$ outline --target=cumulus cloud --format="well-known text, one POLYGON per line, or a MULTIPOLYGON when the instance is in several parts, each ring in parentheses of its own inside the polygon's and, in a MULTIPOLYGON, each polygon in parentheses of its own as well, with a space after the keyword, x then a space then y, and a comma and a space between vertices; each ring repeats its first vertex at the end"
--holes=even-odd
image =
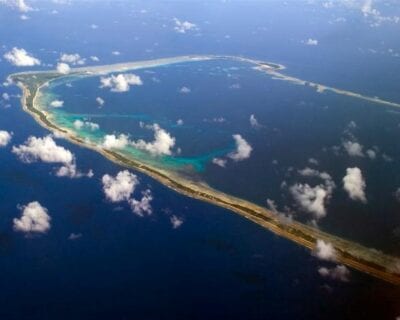
POLYGON ((4 130, 0 130, 0 147, 4 147, 8 145, 11 140, 12 136, 12 134, 4 130))
POLYGON ((82 173, 77 169, 75 161, 71 163, 67 163, 62 166, 58 169, 56 171, 56 176, 60 177, 77 178, 83 177, 87 177, 91 178, 94 174, 92 170, 89 170, 87 174, 82 173))
POLYGON ((26 0, 0 0, 0 4, 4 4, 9 6, 21 12, 27 12, 33 10, 25 1, 26 0))
POLYGON ((332 268, 330 268, 322 267, 318 269, 318 273, 322 276, 334 280, 338 280, 344 282, 348 282, 349 280, 350 272, 346 266, 342 265, 337 265, 336 267, 332 268))
POLYGON ((298 171, 299 174, 306 177, 317 177, 323 180, 325 184, 329 189, 333 189, 335 187, 335 183, 333 181, 332 177, 326 172, 322 171, 322 172, 318 170, 309 168, 310 167, 307 167, 303 169, 298 171))
POLYGON ((77 233, 72 233, 68 236, 68 240, 76 240, 81 238, 82 236, 82 234, 80 233, 75 234, 77 233))
POLYGON ((139 216, 142 217, 146 214, 149 215, 153 214, 152 213, 152 209, 151 202, 153 198, 151 191, 148 189, 143 192, 142 193, 142 197, 140 200, 132 199, 129 200, 129 203, 133 212, 139 216))
POLYGON ((181 88, 180 87, 179 92, 183 94, 187 94, 191 92, 191 89, 188 87, 185 86, 181 88))
POLYGON ((4 54, 4 57, 7 61, 16 66, 29 66, 40 65, 41 61, 37 59, 30 55, 25 49, 14 47, 12 50, 4 54))
POLYGON ((221 167, 226 167, 227 161, 226 159, 218 158, 213 158, 212 161, 212 163, 221 167))
POLYGON ((235 161, 241 161, 246 159, 249 158, 252 151, 252 148, 250 144, 239 134, 234 134, 233 137, 235 141, 236 145, 236 150, 227 156, 235 161))
POLYGON ((318 45, 318 40, 316 39, 308 38, 305 42, 306 45, 314 46, 318 45))
POLYGON ((111 88, 112 93, 113 92, 125 92, 129 91, 130 87, 130 85, 136 85, 138 86, 143 84, 143 83, 140 77, 134 74, 119 74, 115 76, 111 75, 110 77, 101 77, 100 80, 101 83, 100 88, 111 88))
POLYGON ((376 159, 377 153, 376 155, 376 151, 372 149, 368 149, 366 152, 367 156, 372 160, 376 159))
POLYGON ((15 231, 27 233, 45 233, 49 230, 51 226, 50 224, 51 218, 48 214, 48 210, 44 207, 38 202, 34 201, 35 202, 31 202, 25 206, 20 207, 22 213, 20 218, 18 220, 17 218, 13 219, 13 226, 15 231))
POLYGON ((100 97, 98 97, 97 96, 96 101, 99 106, 100 107, 104 105, 105 104, 105 100, 100 97))
POLYGON ((79 130, 83 129, 87 129, 91 131, 94 131, 99 129, 101 127, 96 123, 88 121, 84 121, 77 119, 79 120, 75 120, 73 124, 75 128, 79 130))
POLYGON ((174 229, 178 229, 183 224, 183 220, 177 216, 176 215, 172 215, 170 218, 170 222, 171 222, 173 230, 174 229))
POLYGON ((102 176, 103 190, 107 199, 112 202, 129 201, 134 191, 136 186, 139 182, 136 175, 132 174, 127 170, 123 170, 125 171, 121 171, 114 177, 110 175, 106 174, 102 176))
POLYGON ((85 64, 85 59, 83 58, 78 54, 69 54, 63 53, 60 57, 60 61, 66 63, 74 65, 81 65, 85 64))
POLYGON ((174 18, 175 25, 174 30, 179 33, 185 33, 188 31, 192 30, 196 30, 197 28, 196 24, 192 23, 188 21, 182 21, 176 18, 174 18))
POLYGON ((84 176, 90 177, 94 175, 90 170, 88 174, 83 174, 77 170, 75 156, 68 150, 61 146, 58 146, 51 136, 49 135, 42 138, 38 138, 31 135, 24 144, 17 147, 13 145, 12 152, 18 156, 20 160, 26 163, 32 163, 37 161, 41 161, 47 163, 61 163, 62 165, 56 172, 56 176, 63 177, 78 178, 84 176))
POLYGON ((251 114, 250 117, 249 122, 250 120, 250 125, 254 128, 259 128, 260 126, 260 125, 254 114, 251 114))
POLYGON ((303 210, 312 214, 318 219, 326 216, 326 205, 332 194, 335 184, 330 175, 326 172, 322 172, 307 167, 297 172, 302 176, 307 177, 315 177, 323 180, 324 184, 320 184, 314 187, 312 187, 308 184, 297 183, 290 187, 290 191, 293 197, 297 203, 303 210))
POLYGON ((325 204, 329 197, 329 194, 327 190, 324 186, 320 185, 313 187, 307 184, 297 183, 290 187, 290 191, 293 197, 300 207, 304 210, 308 212, 313 214, 317 218, 321 218, 326 216, 326 211, 325 204))
POLYGON ((62 62, 57 64, 56 69, 59 73, 63 74, 67 74, 69 73, 71 69, 69 65, 65 63, 62 62))
POLYGON ((364 157, 363 148, 363 146, 357 142, 348 140, 347 141, 343 141, 343 143, 342 144, 345 150, 348 154, 350 156, 356 157, 356 156, 360 157, 364 157))
POLYGON ((96 56, 90 56, 90 59, 95 62, 97 62, 101 60, 96 56))
POLYGON ((49 163, 69 163, 73 162, 74 158, 73 154, 68 150, 61 146, 58 146, 50 135, 49 135, 42 138, 38 138, 33 136, 29 137, 25 144, 21 145, 18 147, 13 146, 12 152, 16 154, 22 162, 30 163, 38 161, 38 160, 49 163))
POLYGON ((64 101, 60 100, 53 100, 50 104, 51 107, 58 108, 63 107, 64 101))
POLYGON ((113 134, 109 135, 105 135, 102 145, 104 148, 111 149, 121 149, 127 146, 129 142, 128 136, 124 134, 120 134, 119 136, 113 134))
POLYGON ((267 201, 267 205, 268 209, 275 213, 279 213, 278 212, 277 206, 274 200, 268 198, 267 201))
POLYGON ((157 124, 154 124, 148 128, 152 129, 154 132, 154 140, 151 142, 146 142, 141 139, 135 142, 131 142, 133 146, 139 149, 145 150, 149 152, 154 155, 172 155, 172 149, 175 145, 175 138, 171 136, 168 132, 163 129, 157 124))
POLYGON ((331 243, 328 243, 322 240, 318 239, 316 243, 316 245, 313 252, 314 256, 315 256, 321 260, 330 261, 336 261, 337 257, 337 255, 336 251, 331 243))
POLYGON ((3 99, 7 101, 10 100, 10 95, 7 93, 3 93, 2 96, 3 99))
MULTIPOLYGON (((396 23, 396 24, 400 22, 400 17, 395 15, 389 16, 383 14, 374 6, 374 2, 371 0, 342 0, 340 1, 331 1, 323 3, 325 8, 331 8, 335 5, 343 6, 350 9, 357 10, 362 14, 371 27, 379 27, 383 23, 396 23)), ((381 1, 376 1, 375 4, 384 3, 381 1)))
POLYGON ((397 201, 400 202, 400 188, 399 188, 394 192, 394 196, 397 201))
POLYGON ((347 168, 346 171, 346 175, 343 179, 343 183, 344 189, 352 200, 360 201, 364 203, 368 202, 367 201, 365 193, 366 183, 362 175, 362 173, 360 169, 356 167, 352 168, 347 168))
POLYGON ((134 192, 136 187, 139 183, 137 176, 131 173, 127 170, 117 172, 119 173, 114 177, 107 174, 102 177, 103 189, 107 199, 112 202, 116 202, 127 201, 130 206, 132 211, 139 216, 143 217, 145 214, 150 215, 152 212, 151 202, 153 198, 151 191, 148 189, 142 192, 142 198, 139 200, 132 198, 134 192))

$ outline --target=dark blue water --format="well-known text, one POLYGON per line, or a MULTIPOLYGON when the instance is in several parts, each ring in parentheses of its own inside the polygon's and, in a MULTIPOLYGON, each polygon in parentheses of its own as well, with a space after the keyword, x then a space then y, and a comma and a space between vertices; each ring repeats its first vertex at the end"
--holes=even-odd
MULTIPOLYGON (((63 179, 55 177, 52 164, 22 164, 11 151, 11 147, 25 141, 30 135, 43 136, 48 133, 21 110, 18 99, 11 98, 11 107, 0 109, 0 129, 14 132, 12 144, 0 151, 0 284, 0 316, 6 319, 271 319, 393 319, 400 314, 400 291, 391 286, 353 271, 349 284, 323 279, 317 273, 318 266, 330 264, 319 262, 303 249, 264 230, 227 211, 180 196, 141 174, 137 195, 149 186, 155 197, 152 216, 142 219, 134 215, 127 206, 107 203, 102 192, 101 177, 104 173, 115 174, 122 169, 97 154, 61 140, 56 141, 76 154, 78 167, 83 171, 93 168, 95 175, 92 179, 63 179), (36 200, 47 207, 52 218, 52 227, 48 234, 28 239, 12 230, 12 219, 20 215, 17 205, 36 200), (182 217, 185 223, 177 230, 172 229, 169 218, 172 213, 182 217), (73 241, 67 239, 71 232, 83 234, 81 238, 73 241)), ((364 24, 357 33, 352 27, 360 17, 351 11, 334 11, 338 15, 347 15, 348 25, 340 27, 326 23, 332 12, 302 5, 197 3, 151 4, 145 3, 94 3, 62 6, 40 3, 41 11, 29 13, 31 20, 21 21, 17 12, 0 7, 0 21, 9 27, 0 29, 0 37, 6 46, 1 52, 6 52, 13 46, 23 47, 46 63, 54 63, 60 52, 78 52, 83 56, 98 55, 104 63, 191 53, 217 53, 244 54, 287 64, 293 73, 305 78, 392 99, 398 98, 396 84, 398 64, 396 58, 368 54, 357 49, 381 46, 377 35, 384 37, 387 45, 397 49, 398 39, 387 25, 372 31, 364 24), (175 15, 201 25, 202 36, 189 36, 173 33, 170 21, 175 15), (314 49, 299 42, 309 37, 320 38, 320 44, 314 49), (96 31, 89 28, 92 23, 100 25, 96 31), (121 56, 110 55, 113 50, 121 51, 121 56), (365 64, 373 71, 365 75, 365 64), (56 7, 58 15, 48 13, 56 7), (228 33, 232 40, 224 40, 228 33), (145 7, 148 13, 139 13, 145 7)), ((241 132, 257 150, 263 145, 262 162, 243 162, 244 170, 263 188, 260 194, 248 184, 243 188, 228 182, 232 172, 208 166, 206 172, 209 183, 253 198, 256 202, 273 197, 281 206, 287 203, 277 187, 289 166, 302 167, 311 155, 320 161, 320 167, 332 174, 338 185, 346 167, 358 165, 366 175, 369 204, 364 206, 349 202, 339 186, 321 226, 347 237, 354 237, 372 246, 382 246, 393 252, 398 252, 399 239, 392 234, 398 224, 398 205, 390 195, 400 184, 398 176, 397 115, 368 104, 334 96, 317 95, 308 89, 268 81, 269 95, 252 97, 259 121, 266 124, 263 144, 256 139, 244 118, 241 132), (389 163, 364 159, 335 158, 321 148, 337 144, 341 132, 352 119, 358 123, 357 139, 367 146, 377 145, 396 160, 389 163), (269 162, 279 158, 279 168, 272 167, 269 162), (256 179, 261 170, 268 179, 256 179)), ((0 71, 2 77, 19 70, 2 61, 0 71)), ((182 149, 190 155, 204 152, 188 146, 182 149)), ((0 89, 11 94, 19 94, 16 87, 0 89)), ((240 172, 239 165, 231 170, 240 172)))

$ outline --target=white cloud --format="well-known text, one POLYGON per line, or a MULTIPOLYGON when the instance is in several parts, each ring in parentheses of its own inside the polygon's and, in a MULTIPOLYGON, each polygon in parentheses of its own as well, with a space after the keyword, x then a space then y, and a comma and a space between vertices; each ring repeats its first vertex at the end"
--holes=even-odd
POLYGON ((153 200, 153 197, 151 192, 148 188, 146 191, 142 192, 142 197, 140 200, 132 199, 129 200, 129 203, 133 212, 139 216, 143 218, 144 214, 151 215, 152 213, 151 201, 153 200))
POLYGON ((178 126, 182 126, 184 123, 185 122, 181 119, 178 119, 176 123, 178 126))
POLYGON ((48 210, 45 207, 41 206, 39 202, 35 201, 19 208, 23 211, 22 212, 21 218, 17 219, 17 218, 13 219, 13 224, 14 230, 27 233, 45 233, 49 230, 51 226, 50 224, 51 218, 48 214, 48 210))
POLYGON ((51 107, 58 108, 63 107, 64 101, 60 100, 53 100, 50 104, 51 107))
POLYGON ((112 51, 112 55, 119 56, 121 53, 118 51, 112 51))
POLYGON ((336 251, 331 243, 328 243, 322 240, 318 239, 315 247, 313 253, 316 257, 322 260, 329 261, 336 261, 337 257, 337 255, 336 251))
POLYGON ((75 120, 73 124, 76 129, 80 130, 84 128, 85 129, 89 129, 90 131, 94 131, 99 129, 101 127, 96 123, 95 123, 88 121, 82 121, 78 119, 79 120, 75 120))
POLYGON ((21 48, 21 49, 14 47, 12 50, 4 54, 4 57, 7 61, 16 66, 29 66, 40 65, 41 61, 28 54, 26 50, 21 48))
POLYGON ((307 167, 297 172, 304 177, 314 177, 322 179, 324 181, 324 185, 320 184, 312 188, 309 184, 302 184, 298 183, 290 187, 290 191, 295 200, 300 207, 304 210, 314 215, 314 217, 318 219, 326 216, 326 204, 330 198, 335 187, 335 184, 330 175, 326 172, 322 172, 307 167))
POLYGON ((48 135, 42 138, 38 138, 31 135, 25 143, 25 144, 18 147, 13 146, 12 152, 16 154, 22 162, 31 163, 40 160, 44 162, 51 163, 71 163, 74 161, 74 157, 72 153, 68 150, 61 146, 58 146, 52 138, 52 137, 48 135))
POLYGON ((333 181, 331 176, 326 172, 322 172, 315 169, 312 169, 308 167, 298 171, 299 174, 306 177, 317 177, 323 180, 326 186, 330 189, 331 189, 335 188, 335 184, 333 181))
POLYGON ((92 170, 89 170, 86 174, 81 172, 77 170, 76 164, 77 163, 73 162, 71 163, 67 163, 60 167, 56 172, 56 176, 60 177, 77 178, 86 177, 90 178, 94 175, 92 170))
POLYGON ((227 155, 229 157, 235 161, 240 161, 249 158, 252 151, 252 148, 250 144, 239 134, 234 134, 233 137, 235 141, 236 145, 236 151, 233 152, 227 155))
MULTIPOLYGON (((334 1, 336 2, 330 1, 329 4, 330 4, 329 8, 333 7, 333 3, 346 7, 350 9, 358 10, 365 18, 371 27, 379 27, 383 23, 396 23, 396 24, 400 22, 400 16, 387 16, 382 14, 378 9, 374 8, 374 4, 372 0, 343 0, 341 1, 334 1)), ((381 1, 376 1, 376 3, 385 3, 381 1)))
POLYGON ((118 136, 112 134, 110 135, 106 135, 104 138, 102 145, 104 148, 111 149, 121 149, 127 146, 129 142, 128 136, 123 134, 121 134, 118 136))
POLYGON ((346 142, 345 140, 342 144, 349 156, 353 156, 364 157, 363 148, 363 146, 357 142, 356 142, 348 140, 346 142))
POLYGON ((172 155, 172 149, 175 144, 175 138, 171 136, 168 132, 163 129, 157 124, 154 124, 148 128, 151 128, 154 132, 154 140, 151 142, 146 142, 141 139, 135 142, 131 142, 133 146, 139 149, 145 150, 149 152, 154 155, 172 155))
POLYGON ((101 60, 96 56, 90 56, 90 59, 95 62, 97 62, 101 60))
POLYGON ((7 93, 3 93, 2 96, 3 99, 7 101, 10 100, 10 95, 7 93))
POLYGON ((185 87, 180 88, 179 92, 183 94, 187 94, 191 92, 191 89, 189 87, 183 86, 185 87))
POLYGON ((104 105, 105 104, 105 100, 100 97, 98 97, 97 96, 96 101, 100 107, 104 105))
POLYGON ((173 230, 174 229, 178 229, 183 224, 183 220, 177 216, 176 215, 172 215, 170 218, 170 222, 171 222, 173 230))
POLYGON ((76 240, 82 237, 82 234, 80 233, 74 234, 76 233, 71 233, 68 238, 68 240, 76 240))
POLYGON ((106 174, 102 177, 103 189, 107 199, 111 201, 111 202, 115 202, 124 201, 124 200, 129 201, 134 191, 136 186, 139 182, 136 175, 133 174, 126 170, 121 171, 114 177, 110 175, 106 174))
POLYGON ((399 188, 394 192, 394 196, 399 203, 400 201, 400 188, 399 188))
POLYGON ((301 184, 297 183, 290 187, 290 191, 292 195, 300 207, 304 210, 315 215, 316 218, 321 218, 326 216, 326 211, 325 204, 328 199, 330 195, 328 191, 325 186, 319 185, 312 187, 307 184, 301 184))
POLYGON ((306 42, 304 43, 307 45, 314 46, 318 45, 318 40, 316 39, 308 38, 306 42))
POLYGON ((134 192, 136 187, 139 183, 137 176, 131 173, 127 170, 123 170, 125 171, 121 171, 114 177, 110 175, 106 174, 102 177, 103 189, 106 197, 109 201, 114 202, 127 201, 131 208, 132 212, 142 217, 146 214, 151 215, 152 211, 151 202, 153 198, 151 191, 148 189, 142 192, 142 198, 139 200, 132 198, 134 192))
POLYGON ((392 162, 393 160, 393 158, 388 155, 384 153, 382 155, 383 160, 387 162, 392 162))
POLYGON ((270 210, 275 213, 278 213, 277 205, 276 205, 275 201, 271 199, 267 199, 267 206, 269 209, 270 210))
POLYGON ((212 163, 221 167, 226 167, 227 161, 227 160, 219 158, 213 158, 212 161, 212 163))
POLYGON ((349 281, 350 271, 343 265, 338 265, 337 267, 331 268, 322 267, 318 269, 318 271, 321 276, 330 278, 334 280, 338 280, 343 282, 347 282, 349 281))
POLYGON ((76 165, 75 156, 68 150, 61 146, 58 146, 50 135, 40 138, 30 136, 24 144, 17 147, 13 145, 12 152, 18 156, 20 160, 26 163, 30 163, 40 161, 47 163, 61 163, 62 165, 56 172, 57 177, 62 177, 77 178, 85 176, 90 177, 94 174, 90 170, 88 174, 83 174, 77 170, 76 165))
POLYGON ((254 128, 259 128, 260 126, 260 125, 254 114, 251 114, 250 117, 249 122, 250 120, 250 125, 254 128))
POLYGON ((63 53, 60 57, 60 61, 66 63, 74 65, 81 65, 85 64, 85 59, 83 58, 78 54, 77 53, 73 54, 69 54, 63 53))
POLYGON ((368 202, 367 201, 365 193, 366 183, 362 175, 362 173, 360 169, 356 167, 352 168, 347 168, 346 171, 346 175, 343 179, 344 188, 347 192, 349 196, 351 199, 360 201, 364 203, 368 202))
POLYGON ((101 77, 100 81, 101 83, 100 89, 101 88, 111 88, 112 93, 113 92, 124 92, 129 91, 130 87, 130 85, 142 85, 143 83, 140 77, 134 74, 119 74, 116 76, 112 75, 109 77, 101 77))
POLYGON ((0 130, 0 147, 4 147, 8 145, 11 140, 12 136, 12 134, 4 130, 0 130))
POLYGON ((374 160, 375 159, 377 155, 376 156, 376 151, 371 149, 368 149, 366 152, 367 156, 372 160, 374 160))
POLYGON ((69 65, 65 63, 58 63, 56 67, 57 71, 62 74, 67 74, 69 73, 71 69, 69 65))
POLYGON ((25 0, 0 0, 0 4, 4 4, 9 6, 21 12, 27 12, 33 10, 28 4, 26 4, 25 0))
POLYGON ((192 23, 188 21, 180 21, 179 19, 175 18, 174 19, 175 25, 174 30, 179 33, 185 33, 188 31, 192 30, 196 30, 197 28, 196 24, 192 23))

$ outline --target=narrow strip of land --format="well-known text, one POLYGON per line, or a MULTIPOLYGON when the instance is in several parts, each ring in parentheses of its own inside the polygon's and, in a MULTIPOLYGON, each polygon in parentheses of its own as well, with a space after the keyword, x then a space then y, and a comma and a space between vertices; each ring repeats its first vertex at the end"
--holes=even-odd
POLYGON ((400 285, 400 262, 399 258, 388 255, 376 250, 367 248, 359 244, 340 238, 304 224, 294 221, 285 220, 275 213, 248 201, 228 195, 220 191, 214 189, 203 183, 195 182, 174 172, 153 167, 125 155, 115 150, 111 150, 84 140, 77 136, 73 131, 59 127, 51 121, 51 117, 37 105, 37 97, 40 93, 40 89, 51 81, 62 77, 79 76, 90 76, 159 66, 168 64, 222 59, 239 61, 249 63, 259 70, 279 79, 316 88, 320 92, 327 90, 340 94, 367 100, 371 102, 400 108, 400 104, 322 85, 287 76, 280 72, 284 69, 282 65, 234 56, 186 56, 93 67, 85 67, 72 69, 70 75, 63 75, 54 71, 42 72, 28 72, 11 75, 11 79, 21 87, 23 94, 21 101, 24 110, 28 112, 44 127, 63 136, 70 141, 99 152, 109 159, 119 164, 142 172, 181 194, 219 206, 234 212, 251 221, 277 234, 314 251, 317 240, 322 240, 333 245, 337 253, 337 261, 353 268, 394 284, 400 285))

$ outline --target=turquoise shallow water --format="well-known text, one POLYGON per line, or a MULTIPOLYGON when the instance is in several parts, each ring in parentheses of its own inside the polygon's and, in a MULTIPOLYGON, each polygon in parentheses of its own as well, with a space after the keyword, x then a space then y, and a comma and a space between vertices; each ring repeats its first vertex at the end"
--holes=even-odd
MULTIPOLYGON (((75 94, 77 98, 81 97, 84 101, 74 101, 65 103, 62 108, 55 108, 50 106, 51 102, 58 99, 64 101, 65 97, 59 90, 66 87, 70 88, 75 86, 80 87, 82 82, 92 84, 99 81, 99 77, 89 77, 72 75, 57 79, 51 82, 48 87, 42 89, 42 94, 39 100, 39 106, 51 114, 52 120, 60 127, 68 128, 78 137, 96 144, 101 144, 106 134, 119 133, 136 136, 137 132, 129 130, 125 132, 120 132, 114 129, 119 127, 120 122, 128 121, 137 123, 142 122, 149 124, 151 122, 155 123, 165 121, 165 119, 157 116, 157 114, 145 113, 144 110, 120 110, 120 112, 111 111, 109 106, 104 111, 99 109, 95 110, 86 107, 88 96, 83 96, 75 94), (115 128, 108 132, 102 130, 101 128, 93 131, 86 127, 77 128, 73 125, 76 120, 85 121, 89 120, 95 122, 103 122, 115 124, 115 128), (77 105, 80 112, 70 112, 71 109, 76 111, 77 105)), ((207 165, 215 158, 223 156, 235 150, 234 143, 231 142, 225 146, 215 150, 209 150, 207 152, 190 156, 181 155, 176 152, 173 156, 165 155, 155 157, 132 146, 128 146, 122 149, 116 150, 126 155, 129 155, 143 162, 158 167, 171 170, 194 170, 194 174, 203 173, 207 165)), ((144 73, 153 74, 153 69, 159 69, 190 68, 191 64, 195 64, 194 75, 199 76, 204 71, 202 70, 203 64, 207 67, 207 62, 188 62, 177 65, 165 65, 160 67, 150 68, 145 68, 144 73)), ((211 62, 216 69, 209 73, 210 77, 216 72, 229 73, 228 65, 225 69, 219 67, 216 62, 211 62)), ((228 64, 231 69, 237 71, 236 67, 231 66, 235 62, 228 62, 225 61, 217 63, 228 64)), ((180 125, 170 123, 166 126, 176 128, 180 125)), ((157 82, 157 79, 153 76, 152 81, 157 82)), ((115 103, 110 108, 115 109, 115 103)), ((102 94, 110 94, 103 91, 102 94)), ((205 140, 203 146, 208 142, 205 140)), ((206 120, 207 113, 203 120, 206 120)), ((136 91, 135 87, 132 91, 136 91)))

